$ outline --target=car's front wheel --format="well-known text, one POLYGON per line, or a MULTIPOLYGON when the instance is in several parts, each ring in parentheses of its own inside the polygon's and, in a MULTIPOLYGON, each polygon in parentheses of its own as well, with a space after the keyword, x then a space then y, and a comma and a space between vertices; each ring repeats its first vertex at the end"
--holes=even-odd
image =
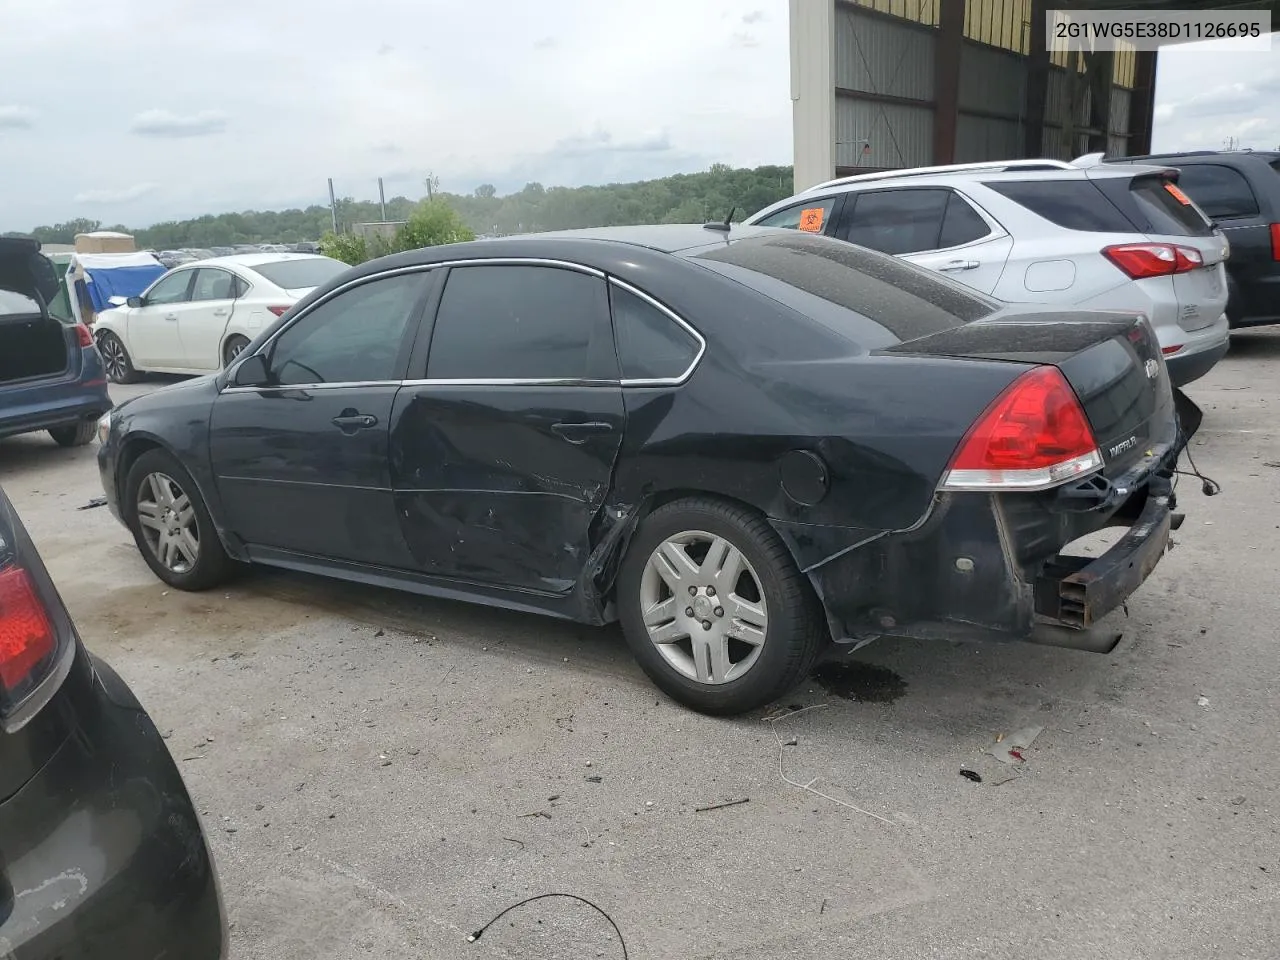
POLYGON ((726 715, 744 712, 771 702, 799 683, 811 670, 824 638, 824 621, 812 590, 779 537, 761 516, 739 505, 700 496, 665 504, 645 518, 629 546, 617 582, 617 601, 624 634, 638 661, 657 686, 674 699, 702 713, 726 715))
POLYGON ((161 580, 178 589, 196 591, 208 589, 228 579, 233 568, 214 527, 210 514, 192 477, 172 454, 154 448, 142 454, 128 471, 121 500, 127 522, 145 561, 161 580))
POLYGON ((120 384, 129 384, 137 382, 141 379, 141 375, 134 367, 128 352, 120 338, 112 331, 101 331, 96 338, 96 343, 100 352, 108 378, 112 382, 120 384))

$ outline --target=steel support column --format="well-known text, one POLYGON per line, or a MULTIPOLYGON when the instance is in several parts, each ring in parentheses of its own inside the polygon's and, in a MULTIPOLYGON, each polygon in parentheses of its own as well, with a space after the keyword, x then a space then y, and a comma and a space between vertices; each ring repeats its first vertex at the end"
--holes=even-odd
POLYGON ((1024 108, 1024 157, 1039 158, 1045 156, 1044 139, 1044 126, 1050 64, 1046 31, 1046 0, 1033 0, 1029 36, 1029 53, 1026 63, 1027 77, 1024 108))
POLYGON ((1130 137, 1128 143, 1128 154, 1133 155, 1144 155, 1152 152, 1152 132, 1154 116, 1157 64, 1158 53, 1154 51, 1140 51, 1136 54, 1134 87, 1132 93, 1130 112, 1130 137))
POLYGON ((939 25, 934 48, 935 72, 933 142, 934 164, 949 164, 954 162, 959 111, 959 94, 966 0, 939 0, 939 25))

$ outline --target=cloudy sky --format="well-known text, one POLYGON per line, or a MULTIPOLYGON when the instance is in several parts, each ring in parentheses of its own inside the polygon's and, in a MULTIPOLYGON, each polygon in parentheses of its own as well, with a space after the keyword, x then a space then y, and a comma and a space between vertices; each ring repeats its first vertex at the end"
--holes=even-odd
MULTIPOLYGON (((334 177, 339 194, 372 199, 381 174, 390 193, 420 194, 428 171, 448 190, 467 191, 486 181, 506 192, 534 179, 548 185, 628 180, 698 170, 718 161, 738 165, 791 162, 786 0, 535 0, 217 0, 0 0, 0 231, 83 216, 134 226, 209 212, 327 203, 326 177, 334 177)), ((1256 146, 1280 145, 1280 125, 1270 105, 1280 83, 1273 54, 1198 53, 1182 50, 1163 56, 1157 147, 1216 147, 1228 134, 1256 146)))

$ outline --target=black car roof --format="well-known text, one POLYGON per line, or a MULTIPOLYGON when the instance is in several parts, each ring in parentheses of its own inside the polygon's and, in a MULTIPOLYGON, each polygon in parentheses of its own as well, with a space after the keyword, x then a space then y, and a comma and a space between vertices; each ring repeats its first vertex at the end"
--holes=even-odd
POLYGON ((1227 161, 1255 158, 1269 163, 1280 158, 1280 152, 1272 151, 1190 151, 1178 153, 1155 154, 1118 158, 1114 162, 1137 163, 1149 160, 1186 162, 1192 163, 1205 162, 1220 163, 1227 161))

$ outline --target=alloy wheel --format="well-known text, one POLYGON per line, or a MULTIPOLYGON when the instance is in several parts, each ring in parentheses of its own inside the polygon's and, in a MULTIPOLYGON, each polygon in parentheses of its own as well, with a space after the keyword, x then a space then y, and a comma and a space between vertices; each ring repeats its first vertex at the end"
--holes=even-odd
POLYGON ((200 552, 199 533, 195 509, 190 498, 176 481, 165 474, 156 472, 147 475, 139 485, 136 503, 137 516, 146 543, 155 558, 166 568, 174 573, 182 574, 190 572, 198 561, 200 552))
POLYGON ((705 684, 721 685, 741 678, 756 664, 768 634, 768 613, 760 578, 739 549, 723 537, 701 531, 684 531, 663 541, 650 555, 640 581, 640 609, 650 639, 666 662, 686 678, 705 684))
POLYGON ((104 336, 98 342, 99 350, 103 358, 105 368, 111 380, 118 381, 126 376, 128 364, 123 345, 114 336, 104 336))

